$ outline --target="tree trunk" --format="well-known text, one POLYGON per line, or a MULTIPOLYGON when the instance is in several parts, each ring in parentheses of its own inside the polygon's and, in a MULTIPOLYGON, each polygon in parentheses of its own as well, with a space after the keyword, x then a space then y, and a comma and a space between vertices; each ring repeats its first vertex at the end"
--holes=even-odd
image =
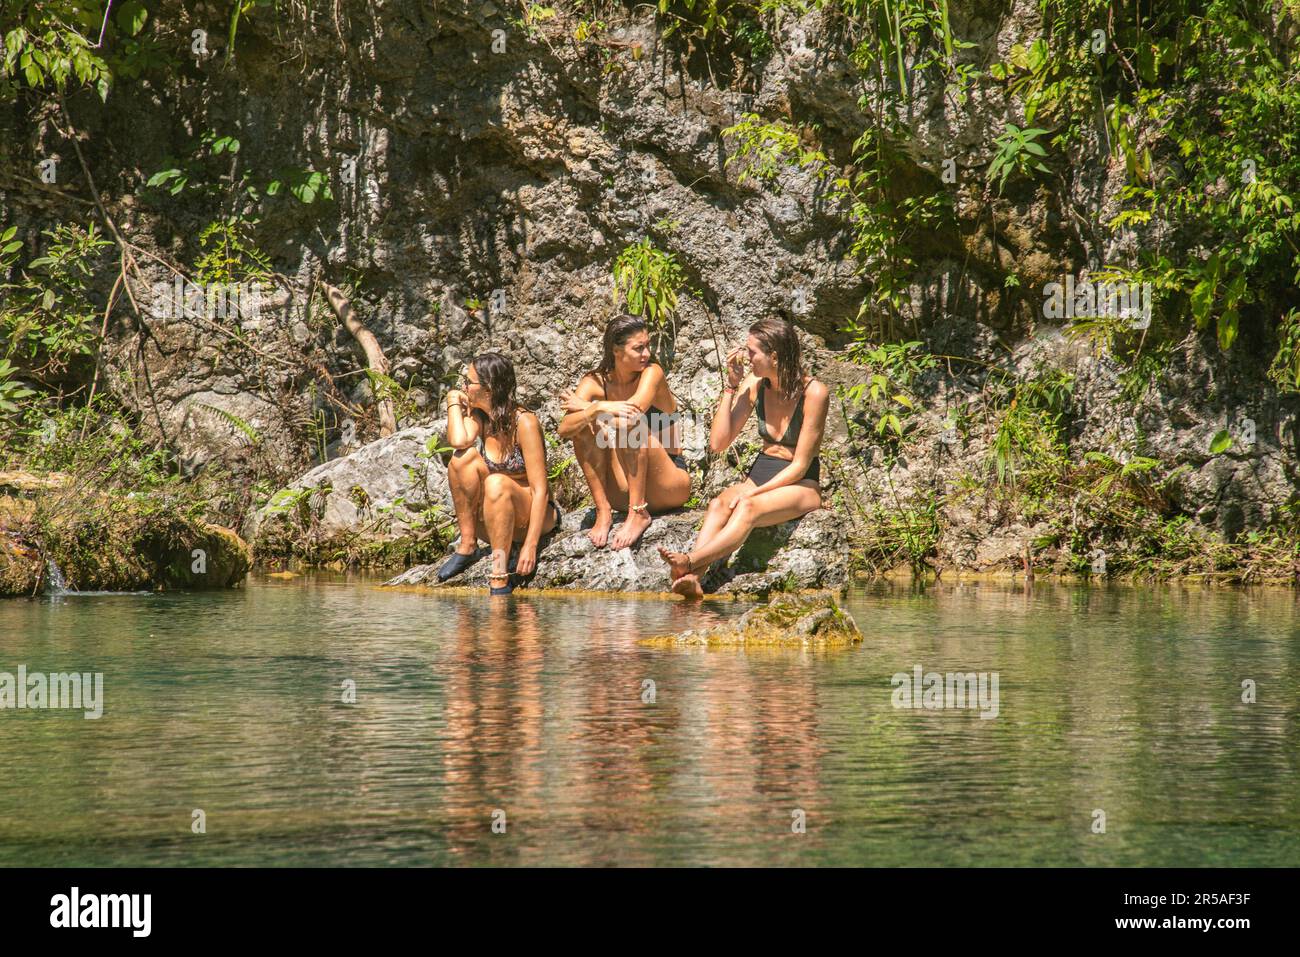
MULTIPOLYGON (((357 317, 347 297, 337 288, 318 279, 318 284, 324 292, 331 307, 363 351, 370 369, 387 377, 389 365, 375 336, 357 317)), ((381 438, 391 435, 397 430, 392 398, 379 398, 376 391, 381 438)))

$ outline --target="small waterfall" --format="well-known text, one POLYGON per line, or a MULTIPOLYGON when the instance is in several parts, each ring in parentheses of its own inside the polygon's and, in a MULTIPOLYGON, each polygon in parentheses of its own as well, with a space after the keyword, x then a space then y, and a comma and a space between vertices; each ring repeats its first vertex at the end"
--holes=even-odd
POLYGON ((51 558, 47 560, 47 573, 48 577, 47 594, 62 595, 71 593, 67 586, 67 583, 61 571, 54 560, 51 558))

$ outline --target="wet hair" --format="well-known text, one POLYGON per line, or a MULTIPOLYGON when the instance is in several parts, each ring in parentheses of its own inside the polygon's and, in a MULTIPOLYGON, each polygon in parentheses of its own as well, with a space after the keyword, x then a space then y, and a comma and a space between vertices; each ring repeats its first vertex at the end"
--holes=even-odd
POLYGON ((489 398, 489 411, 486 416, 488 433, 498 436, 510 436, 510 445, 514 444, 516 414, 519 404, 516 398, 516 376, 513 364, 509 358, 494 352, 485 352, 470 360, 479 378, 479 383, 487 390, 489 398))
POLYGON ((802 390, 805 372, 802 365, 800 343, 794 327, 789 321, 778 316, 772 316, 761 320, 750 327, 749 333, 757 338, 763 351, 773 357, 777 368, 778 388, 787 395, 793 395, 802 390))
POLYGON ((626 314, 610 320, 605 329, 603 339, 603 352, 601 361, 595 369, 589 370, 586 374, 605 381, 615 368, 615 350, 623 345, 635 334, 647 331, 647 325, 641 317, 626 314))

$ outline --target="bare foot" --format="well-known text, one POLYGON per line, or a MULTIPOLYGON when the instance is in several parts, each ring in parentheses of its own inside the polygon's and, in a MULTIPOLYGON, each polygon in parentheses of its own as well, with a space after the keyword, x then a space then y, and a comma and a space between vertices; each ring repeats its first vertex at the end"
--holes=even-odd
POLYGON ((614 550, 629 548, 637 542, 651 524, 652 520, 647 510, 629 510, 627 517, 610 543, 610 547, 614 550))
POLYGON ((703 590, 698 577, 691 572, 677 579, 672 585, 671 590, 689 600, 698 600, 703 598, 703 590))
POLYGON ((601 548, 606 545, 609 533, 613 523, 613 515, 612 510, 598 510, 595 523, 587 534, 594 547, 601 548))
POLYGON ((689 556, 684 553, 671 551, 659 545, 658 550, 661 557, 669 566, 670 579, 674 582, 692 572, 689 556))

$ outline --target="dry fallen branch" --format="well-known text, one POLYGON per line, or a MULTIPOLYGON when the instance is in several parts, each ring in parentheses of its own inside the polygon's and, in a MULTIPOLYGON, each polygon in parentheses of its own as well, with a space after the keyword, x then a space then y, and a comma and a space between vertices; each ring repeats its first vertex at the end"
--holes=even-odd
MULTIPOLYGON (((369 369, 384 376, 388 375, 389 365, 375 336, 357 317, 347 297, 337 288, 321 280, 317 280, 331 307, 362 350, 365 355, 369 369)), ((397 430, 392 397, 384 397, 377 400, 377 409, 380 421, 380 436, 385 437, 391 435, 397 430)))

